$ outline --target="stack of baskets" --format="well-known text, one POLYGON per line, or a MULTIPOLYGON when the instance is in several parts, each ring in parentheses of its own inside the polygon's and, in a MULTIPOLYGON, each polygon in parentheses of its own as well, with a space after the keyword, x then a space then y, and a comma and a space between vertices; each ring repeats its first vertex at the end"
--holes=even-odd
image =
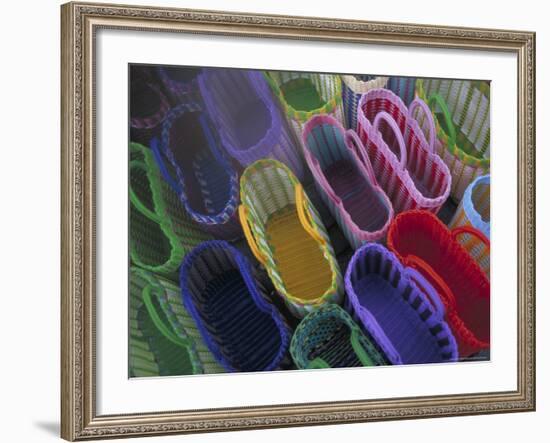
POLYGON ((489 94, 486 82, 232 69, 138 66, 131 69, 129 176, 130 255, 129 290, 129 376, 135 377, 416 364, 482 360, 490 356, 490 247, 489 94))

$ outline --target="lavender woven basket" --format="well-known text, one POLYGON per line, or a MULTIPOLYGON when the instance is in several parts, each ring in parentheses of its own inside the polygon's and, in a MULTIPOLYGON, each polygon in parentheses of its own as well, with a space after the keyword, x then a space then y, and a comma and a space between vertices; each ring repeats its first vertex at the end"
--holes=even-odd
POLYGON ((450 362, 458 360, 457 343, 447 324, 443 319, 445 314, 443 305, 436 291, 417 271, 403 266, 394 254, 379 244, 367 244, 356 251, 348 266, 345 278, 345 284, 347 295, 346 308, 377 343, 392 364, 412 364, 450 362))
POLYGON ((253 268, 247 258, 240 252, 226 242, 216 240, 203 243, 195 248, 193 252, 187 255, 180 269, 180 283, 184 305, 193 317, 205 342, 220 364, 231 372, 271 371, 285 364, 290 338, 290 330, 282 316, 269 300, 273 288, 266 275, 253 268))
POLYGON ((195 105, 183 104, 171 110, 164 123, 160 147, 154 140, 151 146, 155 154, 155 158, 165 179, 177 193, 188 215, 199 224, 202 229, 220 238, 231 240, 241 237, 242 233, 237 216, 237 209, 239 201, 239 180, 237 171, 219 148, 219 142, 215 135, 211 123, 204 114, 198 111, 195 105), (168 159, 168 165, 164 162, 168 159))
POLYGON ((363 156, 364 148, 356 133, 352 130, 346 131, 339 121, 330 115, 325 114, 312 117, 305 125, 303 135, 304 156, 311 172, 317 189, 324 202, 331 212, 345 236, 354 249, 368 241, 378 241, 383 238, 393 217, 393 207, 388 197, 378 185, 368 156, 363 156))
POLYGON ((271 158, 282 162, 289 167, 298 178, 302 179, 304 175, 304 165, 298 148, 285 120, 275 102, 266 80, 261 72, 250 70, 220 69, 204 69, 199 78, 199 86, 207 111, 218 129, 224 149, 244 167, 260 159, 271 158))

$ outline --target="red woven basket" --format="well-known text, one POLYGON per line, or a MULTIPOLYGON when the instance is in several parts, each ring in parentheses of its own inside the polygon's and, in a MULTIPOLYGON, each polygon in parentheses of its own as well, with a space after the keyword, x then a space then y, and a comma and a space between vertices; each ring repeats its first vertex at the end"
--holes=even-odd
MULTIPOLYGON (((458 344, 460 358, 468 357, 481 350, 489 348, 490 338, 490 282, 481 268, 457 240, 456 236, 462 234, 460 230, 449 230, 438 218, 428 211, 411 210, 399 214, 391 224, 388 233, 388 247, 399 257, 403 264, 416 269, 436 288, 445 306, 447 322, 451 328, 458 344)), ((475 234, 483 237, 483 233, 477 232, 475 234)))

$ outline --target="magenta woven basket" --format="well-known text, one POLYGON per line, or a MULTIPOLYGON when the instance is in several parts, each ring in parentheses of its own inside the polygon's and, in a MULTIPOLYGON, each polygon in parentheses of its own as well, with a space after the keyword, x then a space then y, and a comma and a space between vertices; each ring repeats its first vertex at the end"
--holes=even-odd
POLYGON ((391 364, 412 364, 449 362, 458 360, 457 342, 444 319, 445 310, 438 294, 426 279, 414 269, 404 267, 394 254, 381 245, 370 243, 357 250, 349 263, 345 278, 345 284, 347 296, 346 307, 380 347, 391 364))
POLYGON ((346 131, 340 122, 329 114, 313 116, 304 126, 303 137, 304 155, 319 193, 351 245, 355 249, 365 242, 379 241, 384 237, 393 217, 392 204, 384 192, 378 185, 368 157, 364 156, 362 144, 354 130, 346 131))
POLYGON ((222 140, 222 144, 227 153, 245 167, 260 159, 271 158, 280 161, 289 167, 299 179, 303 179, 305 170, 299 148, 296 144, 294 138, 273 97, 266 80, 261 72, 252 70, 220 69, 204 69, 199 78, 200 91, 207 111, 214 122, 222 140))
MULTIPOLYGON (((438 155, 430 149, 434 144, 427 141, 416 120, 411 117, 416 108, 420 107, 428 117, 433 119, 427 105, 418 98, 413 101, 408 110, 400 98, 390 91, 383 89, 374 89, 363 95, 358 106, 358 133, 370 160, 378 182, 390 199, 396 214, 409 209, 422 209, 437 213, 450 194, 451 176, 448 168, 438 155)), ((435 136, 435 130, 430 132, 430 140, 435 136)))
POLYGON ((164 66, 166 67, 158 67, 158 74, 171 98, 175 106, 184 103, 191 103, 196 104, 199 108, 203 108, 198 82, 198 77, 201 72, 202 68, 178 67, 164 66))

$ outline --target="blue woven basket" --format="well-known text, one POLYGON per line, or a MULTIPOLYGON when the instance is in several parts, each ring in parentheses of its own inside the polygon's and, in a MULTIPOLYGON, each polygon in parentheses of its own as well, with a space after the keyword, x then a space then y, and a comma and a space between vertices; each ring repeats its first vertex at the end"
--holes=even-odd
POLYGON ((416 77, 390 77, 388 81, 387 88, 399 96, 404 103, 408 107, 415 97, 416 77))
POLYGON ((381 77, 370 75, 342 75, 342 94, 344 114, 347 129, 351 129, 356 130, 357 126, 357 106, 362 95, 373 89, 385 87, 388 79, 387 77, 381 77))
POLYGON ((202 243, 186 256, 180 270, 180 283, 184 304, 195 320, 205 342, 218 361, 227 371, 236 372, 270 371, 278 368, 283 364, 286 357, 290 338, 290 330, 282 316, 270 302, 269 297, 273 290, 266 276, 253 269, 246 257, 226 242, 214 240, 202 243))
POLYGON ((238 173, 219 148, 219 142, 206 115, 198 111, 194 104, 183 104, 172 109, 164 122, 160 147, 156 140, 152 140, 151 147, 155 154, 155 158, 165 179, 175 189, 188 215, 205 230, 218 237, 233 240, 242 234, 237 217, 237 209, 239 201, 239 190, 238 173), (168 159, 168 166, 163 160, 168 159))

